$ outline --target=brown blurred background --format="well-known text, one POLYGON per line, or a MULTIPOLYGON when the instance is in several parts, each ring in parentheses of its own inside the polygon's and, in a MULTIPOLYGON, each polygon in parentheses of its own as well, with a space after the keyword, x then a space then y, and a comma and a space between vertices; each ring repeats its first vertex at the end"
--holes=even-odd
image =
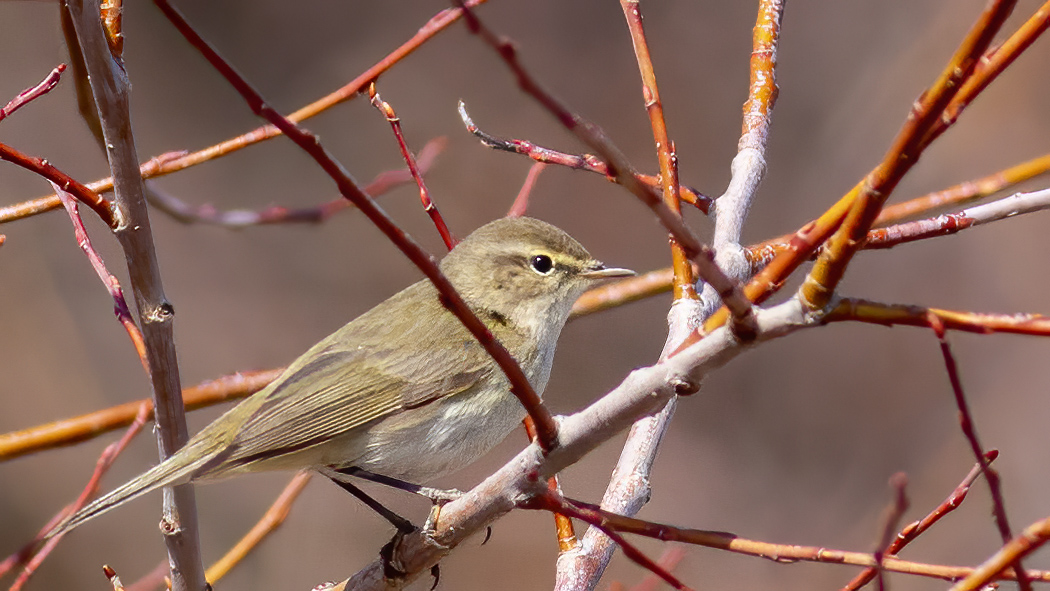
MULTIPOLYGON (((960 430, 936 342, 928 331, 840 324, 795 335, 753 351, 707 379, 700 394, 682 402, 653 476, 654 494, 642 517, 770 541, 869 551, 875 541, 891 473, 908 473, 912 520, 942 501, 974 463, 960 430)), ((783 24, 777 102, 765 179, 744 234, 753 242, 795 229, 851 187, 882 155, 915 97, 932 81, 984 4, 982 0, 886 0, 879 2, 791 2, 783 24)), ((360 213, 345 211, 321 226, 272 226, 236 231, 151 217, 166 289, 177 310, 176 336, 185 386, 234 371, 282 366, 331 331, 420 276, 360 213)), ((8 239, 0 254, 0 433, 147 396, 146 380, 105 292, 74 242, 66 214, 57 212, 0 227, 8 239)), ((460 23, 380 79, 382 97, 393 104, 415 149, 438 135, 450 140, 427 182, 452 229, 460 235, 506 212, 529 167, 528 159, 484 149, 461 127, 454 107, 461 98, 483 129, 575 152, 583 148, 517 88, 501 61, 460 23)), ((204 2, 178 2, 198 29, 283 112, 291 111, 340 86, 400 44, 446 4, 439 2, 204 2)), ((664 1, 642 4, 683 182, 716 196, 728 181, 745 93, 755 3, 664 1)), ((640 169, 655 171, 655 158, 630 41, 617 2, 493 1, 479 11, 490 25, 518 42, 524 62, 555 94, 606 130, 640 169)), ((1038 213, 945 238, 857 257, 843 291, 882 300, 997 312, 1047 312, 1047 216, 1038 213)), ((1003 451, 999 462, 1014 530, 1050 514, 1048 452, 1050 343, 1032 337, 951 335, 983 443, 1003 451)), ((139 156, 211 145, 259 125, 243 103, 148 3, 129 3, 123 20, 139 156)), ((978 100, 899 186, 894 201, 985 175, 1048 151, 1050 55, 1042 39, 978 100)), ((329 483, 314 480, 282 529, 218 588, 304 589, 351 574, 372 559, 391 532, 386 524, 329 483)), ((564 227, 606 262, 646 271, 668 265, 665 234, 634 197, 594 175, 550 167, 540 178, 529 213, 564 227)), ((572 323, 565 332, 546 398, 558 413, 577 410, 619 382, 631 368, 654 362, 665 334, 666 296, 572 323)), ((336 197, 332 183, 287 140, 276 140, 158 181, 187 202, 229 208, 308 206, 336 197)), ((155 494, 93 522, 65 540, 30 588, 109 588, 98 567, 108 562, 131 583, 163 558, 155 494)), ((556 546, 549 515, 518 511, 496 524, 490 543, 468 542, 442 564, 442 589, 545 589, 552 584, 556 546)), ((0 464, 0 556, 16 550, 80 489, 112 436, 0 464)), ((77 113, 69 74, 56 89, 0 124, 0 141, 47 159, 84 182, 109 175, 103 157, 77 113)), ((0 101, 6 101, 67 58, 52 2, 1 2, 0 7, 0 101)), ((695 588, 835 589, 857 569, 830 565, 785 565, 692 547, 677 572, 695 588)), ((306 123, 362 182, 402 163, 385 121, 360 97, 306 123)), ((288 478, 264 474, 198 488, 205 561, 215 560, 253 524, 288 478)), ((975 565, 999 545, 983 480, 963 506, 904 553, 908 559, 975 565)), ((571 496, 597 501, 620 449, 616 439, 564 474, 563 485, 571 496)), ((410 185, 382 198, 386 210, 435 254, 442 248, 410 185)), ((157 461, 154 440, 147 434, 122 456, 102 486, 108 489, 157 461)), ((3 163, 0 188, 5 205, 44 194, 45 181, 3 163)), ((525 436, 516 434, 484 461, 439 483, 467 489, 521 448, 525 436)), ((119 250, 100 224, 84 215, 111 269, 126 276, 119 250)), ((427 504, 396 492, 376 491, 393 508, 422 520, 427 504)), ((631 585, 646 574, 618 554, 601 587, 616 579, 631 585)), ((898 589, 942 589, 945 583, 891 574, 898 589)), ((1012 31, 1039 3, 1023 0, 1005 30, 1012 31)), ((197 430, 220 410, 193 412, 190 427, 197 430)), ((687 220, 706 237, 710 222, 691 211, 687 220)), ((1039 555, 1025 564, 1046 569, 1050 561, 1039 555)), ((638 541, 654 557, 662 544, 638 541)))

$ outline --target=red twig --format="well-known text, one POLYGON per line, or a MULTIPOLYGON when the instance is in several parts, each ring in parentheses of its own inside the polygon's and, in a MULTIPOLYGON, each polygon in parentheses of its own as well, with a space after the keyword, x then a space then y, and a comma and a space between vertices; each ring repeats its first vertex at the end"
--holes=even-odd
MULTIPOLYGON (((524 155, 539 163, 561 165, 576 170, 581 170, 602 175, 611 182, 617 182, 615 175, 611 172, 608 164, 600 158, 591 154, 570 154, 537 145, 530 141, 524 140, 500 138, 480 129, 473 121, 466 110, 464 102, 460 101, 458 107, 459 113, 466 129, 484 145, 493 149, 524 155)), ((692 205, 707 215, 713 201, 711 198, 688 186, 680 185, 680 195, 683 201, 692 205)), ((660 185, 660 177, 638 173, 638 178, 645 184, 654 188, 660 185)))
MULTIPOLYGON (((928 316, 930 327, 937 336, 959 414, 960 425, 964 435, 969 443, 972 451, 983 471, 989 486, 993 502, 993 512, 1003 543, 1009 543, 1013 536, 1006 514, 1005 503, 1001 488, 1001 483, 998 471, 990 467, 987 457, 980 443, 969 407, 967 402, 956 362, 946 337, 946 330, 943 322, 934 313, 928 316)), ((1031 584, 1025 575, 1022 565, 1019 560, 1013 563, 1013 568, 1018 574, 1018 584, 1023 589, 1031 589, 1031 584)))
POLYGON ((534 497, 521 506, 526 509, 543 510, 559 513, 582 520, 600 529, 621 547, 625 556, 659 577, 676 589, 683 590, 691 590, 665 568, 649 558, 614 529, 610 527, 602 513, 596 510, 590 505, 571 500, 549 491, 546 494, 534 497))
POLYGON ((545 163, 536 161, 530 168, 525 181, 515 199, 506 217, 520 217, 525 214, 529 203, 530 196, 540 174, 547 166, 545 163))
POLYGON ((119 441, 106 447, 97 462, 95 470, 87 484, 75 502, 62 511, 38 534, 36 538, 16 554, 5 560, 0 566, 0 577, 15 565, 23 562, 32 555, 20 574, 8 591, 19 591, 62 539, 64 534, 50 538, 33 556, 32 549, 50 531, 50 527, 81 508, 97 493, 101 479, 115 460, 123 451, 134 437, 140 433, 149 415, 149 406, 143 403, 135 420, 119 441))
POLYGON ((124 327, 130 338, 146 374, 150 375, 150 366, 147 358, 146 347, 143 337, 132 317, 120 285, 115 276, 110 273, 101 257, 93 247, 79 213, 77 201, 71 195, 52 181, 52 186, 62 201, 70 217, 78 244, 88 258, 92 266, 110 294, 114 302, 114 312, 117 318, 124 327))
POLYGON ((12 114, 21 107, 53 89, 59 82, 61 74, 66 68, 66 64, 63 63, 54 68, 40 83, 22 92, 0 109, 0 121, 12 114))
POLYGON ((882 529, 874 554, 878 567, 875 571, 879 591, 884 591, 885 587, 882 565, 892 543, 900 521, 907 509, 909 504, 906 494, 907 477, 902 471, 893 475, 889 481, 894 490, 894 499, 883 512, 882 529))
MULTIPOLYGON (((113 228, 118 225, 117 210, 111 202, 56 168, 46 160, 29 156, 0 142, 0 160, 5 160, 35 173, 56 184, 97 213, 104 223, 113 228)), ((6 208, 0 208, 0 219, 6 217, 6 208)), ((12 207, 17 209, 18 205, 12 207)))
POLYGON ((383 114, 390 124, 402 155, 410 172, 420 190, 420 197, 424 210, 430 217, 447 247, 450 251, 459 241, 450 232, 444 220, 433 201, 423 179, 420 171, 404 137, 399 118, 390 104, 382 100, 374 82, 369 87, 369 94, 372 105, 383 114))
MULTIPOLYGON (((893 541, 886 548, 884 554, 888 556, 895 556, 906 546, 942 518, 960 505, 967 495, 972 484, 983 471, 982 465, 978 463, 971 470, 963 480, 940 505, 920 520, 911 523, 903 528, 893 541)), ((842 591, 854 591, 862 587, 873 579, 878 571, 874 568, 868 568, 863 571, 843 587, 842 591)), ((984 455, 988 463, 994 461, 998 456, 998 450, 991 450, 984 455)))
POLYGON ((492 335, 484 324, 473 313, 445 276, 440 271, 431 256, 402 230, 354 182, 348 173, 320 143, 317 137, 301 129, 269 106, 255 89, 243 78, 206 42, 193 30, 180 13, 165 0, 154 0, 156 4, 179 31, 230 83, 243 97, 253 112, 271 122, 315 160, 318 164, 336 183, 341 193, 355 204, 433 283, 441 295, 444 304, 478 340, 507 376, 513 392, 536 423, 539 441, 544 451, 556 447, 557 425, 513 357, 492 335))

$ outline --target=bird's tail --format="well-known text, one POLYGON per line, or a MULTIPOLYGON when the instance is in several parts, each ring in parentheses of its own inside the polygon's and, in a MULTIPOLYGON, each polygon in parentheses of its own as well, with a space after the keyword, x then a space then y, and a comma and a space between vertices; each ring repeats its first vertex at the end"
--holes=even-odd
POLYGON ((167 459, 141 475, 87 505, 54 527, 47 535, 47 539, 64 534, 90 520, 142 495, 162 487, 189 481, 194 472, 214 458, 219 451, 214 449, 209 450, 207 445, 200 445, 192 440, 189 444, 167 459))

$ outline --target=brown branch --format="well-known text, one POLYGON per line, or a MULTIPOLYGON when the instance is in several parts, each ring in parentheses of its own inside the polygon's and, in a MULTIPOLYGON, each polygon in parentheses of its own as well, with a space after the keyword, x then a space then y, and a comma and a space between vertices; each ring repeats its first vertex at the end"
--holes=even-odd
POLYGON ((37 535, 35 539, 25 546, 20 551, 4 560, 0 565, 0 577, 19 564, 25 564, 24 568, 8 591, 19 591, 62 539, 63 533, 49 539, 33 554, 34 550, 50 531, 53 526, 86 505, 97 494, 101 479, 134 437, 140 433, 147 420, 149 407, 144 403, 139 403, 139 409, 135 419, 120 440, 106 447, 99 458, 92 476, 76 500, 57 514, 37 535))
MULTIPOLYGON (((570 518, 563 514, 555 512, 554 517, 557 539, 559 550, 559 554, 563 554, 576 548, 578 544, 573 524, 570 518)), ((527 436, 530 442, 536 441, 536 434, 535 425, 529 416, 522 422, 527 436)), ((548 479, 548 490, 555 494, 561 495, 561 489, 559 480, 557 474, 548 479)))
MULTIPOLYGON (((343 102, 350 100, 366 89, 368 85, 435 36, 460 19, 463 13, 458 7, 443 10, 427 21, 410 39, 344 86, 288 115, 288 119, 294 122, 301 122, 343 102)), ((191 153, 178 153, 176 157, 164 159, 161 166, 147 168, 143 165, 143 179, 170 174, 234 152, 262 141, 281 135, 281 130, 271 125, 266 125, 220 143, 191 153)), ((7 208, 0 208, 0 223, 46 212, 62 206, 58 197, 53 195, 35 199, 7 208)), ((113 189, 113 179, 111 177, 88 184, 94 191, 104 192, 113 189)), ((468 0, 466 4, 470 7, 481 5, 488 0, 468 0)))
POLYGON ((1050 26, 1050 0, 1041 6, 1021 27, 1002 44, 985 52, 974 68, 972 73, 946 107, 943 116, 938 119, 923 141, 928 144, 936 139, 956 121, 966 107, 1050 26))
POLYGON ((63 63, 54 68, 43 80, 36 85, 21 92, 13 99, 0 109, 0 122, 23 106, 52 90, 58 83, 62 73, 66 68, 66 64, 63 63))
POLYGON ((270 121, 317 162, 320 167, 334 180, 342 194, 356 205, 432 282, 440 294, 444 305, 458 318, 493 358, 507 376, 513 394, 519 398, 528 413, 536 423, 540 442, 546 451, 557 445, 557 425, 513 357, 491 334, 486 327, 473 313, 427 253, 389 218, 354 182, 347 171, 331 156, 314 135, 304 131, 271 108, 254 89, 201 38, 166 0, 154 0, 156 4, 181 33, 231 84, 242 96, 254 113, 270 121))
MULTIPOLYGON (((106 153, 115 183, 115 203, 121 214, 120 223, 111 227, 124 252, 139 317, 138 322, 145 340, 156 418, 158 444, 162 460, 174 454, 188 439, 173 332, 174 310, 164 293, 144 193, 130 116, 129 93, 130 84, 123 66, 112 55, 100 20, 98 0, 67 0, 67 5, 81 50, 102 128, 106 153)), ((197 528, 196 506, 192 485, 187 483, 165 489, 162 521, 165 541, 171 563, 172 587, 174 591, 202 591, 205 585, 197 528)))
MULTIPOLYGON (((616 177, 610 171, 609 165, 599 157, 591 154, 570 154, 537 145, 530 141, 525 140, 501 138, 488 133, 477 126, 467 112, 464 104, 461 100, 458 105, 458 111, 466 129, 484 145, 493 149, 524 155, 539 163, 561 165, 572 169, 595 173, 601 175, 611 182, 618 182, 616 177)), ((707 214, 713 201, 711 198, 688 186, 679 185, 681 199, 707 214)), ((660 185, 660 177, 638 173, 638 179, 645 184, 654 188, 660 185)))
MULTIPOLYGON (((972 484, 983 471, 982 465, 978 462, 963 480, 941 504, 920 520, 911 523, 901 530, 885 550, 885 555, 896 556, 906 546, 947 514, 953 511, 961 504, 967 495, 972 484)), ((868 583, 875 577, 877 570, 873 568, 868 568, 861 572, 844 587, 841 591, 855 591, 868 583)), ((998 456, 998 450, 991 450, 984 455, 988 463, 994 461, 998 456)))
MULTIPOLYGON (((271 206, 258 211, 244 210, 221 211, 210 205, 191 205, 162 190, 151 180, 147 185, 147 197, 155 207, 179 221, 186 224, 199 223, 213 224, 233 228, 240 228, 253 225, 296 223, 322 223, 337 212, 353 207, 351 202, 341 197, 313 207, 299 208, 289 208, 281 206, 271 206)), ((383 171, 362 189, 373 197, 378 197, 401 185, 413 182, 413 176, 407 169, 383 171)), ((440 137, 427 142, 416 158, 420 174, 426 174, 447 143, 446 138, 440 137)))
MULTIPOLYGON (((78 443, 131 424, 140 406, 147 403, 149 413, 148 420, 153 420, 153 400, 147 399, 122 404, 117 406, 23 430, 0 435, 0 461, 6 461, 26 454, 78 443)), ((283 368, 269 370, 238 373, 207 381, 182 391, 186 411, 193 410, 245 397, 265 387, 283 372, 283 368)))
POLYGON ((293 478, 263 516, 240 541, 206 571, 206 580, 212 585, 224 576, 266 538, 282 524, 287 517, 293 504, 310 480, 313 473, 307 472, 299 472, 293 478))
POLYGON ((423 179, 421 171, 408 147, 401 127, 399 118, 390 104, 382 100, 374 82, 369 86, 369 94, 371 103, 387 120, 390 124, 402 155, 411 174, 419 189, 420 197, 424 210, 431 219, 449 251, 459 242, 450 232, 444 220, 433 201, 423 179))

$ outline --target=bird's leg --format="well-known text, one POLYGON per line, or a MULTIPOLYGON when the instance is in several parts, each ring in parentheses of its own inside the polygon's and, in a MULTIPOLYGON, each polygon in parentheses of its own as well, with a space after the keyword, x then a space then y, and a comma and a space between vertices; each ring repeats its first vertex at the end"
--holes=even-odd
POLYGON ((361 478, 429 498, 435 505, 442 505, 460 498, 465 493, 455 489, 441 489, 423 486, 379 474, 374 473, 355 467, 334 469, 334 471, 341 474, 361 478))
POLYGON ((374 473, 354 467, 334 469, 335 472, 364 479, 423 496, 431 500, 432 504, 431 510, 421 530, 430 537, 434 534, 441 507, 445 504, 461 497, 465 493, 454 489, 448 490, 422 486, 379 474, 374 473))
POLYGON ((359 499, 370 508, 389 522, 398 530, 399 534, 407 534, 416 530, 415 526, 406 519, 398 515, 381 504, 354 485, 344 481, 324 470, 323 474, 328 477, 339 486, 359 499))

